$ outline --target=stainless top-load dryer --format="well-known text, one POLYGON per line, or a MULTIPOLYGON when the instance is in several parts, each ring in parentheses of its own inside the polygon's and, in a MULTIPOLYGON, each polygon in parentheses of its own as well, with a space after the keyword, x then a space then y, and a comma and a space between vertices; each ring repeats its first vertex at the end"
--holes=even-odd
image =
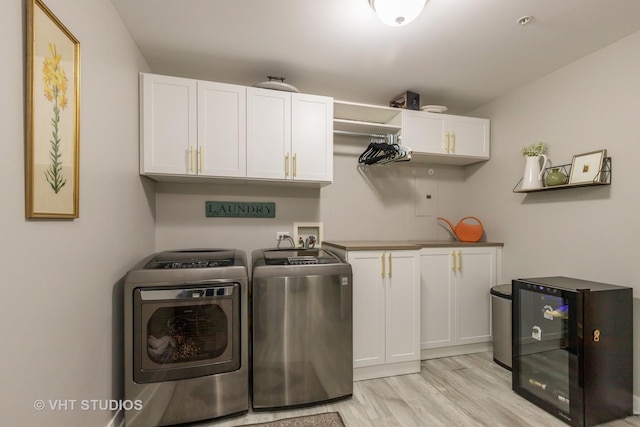
POLYGON ((191 422, 247 412, 249 403, 248 322, 248 271, 245 252, 233 249, 204 249, 171 250, 154 254, 139 263, 125 276, 124 291, 124 398, 135 403, 125 408, 125 426, 160 426, 191 422))
POLYGON ((351 266, 332 253, 321 249, 291 249, 261 249, 252 252, 252 283, 250 292, 252 324, 252 369, 251 374, 252 408, 256 410, 303 406, 350 397, 353 391, 352 296, 352 273, 351 266))

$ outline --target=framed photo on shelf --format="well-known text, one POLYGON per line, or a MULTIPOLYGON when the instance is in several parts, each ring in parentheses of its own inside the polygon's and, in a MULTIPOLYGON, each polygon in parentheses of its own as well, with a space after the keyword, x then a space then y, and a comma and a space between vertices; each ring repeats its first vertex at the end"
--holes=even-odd
POLYGON ((80 43, 47 7, 41 0, 27 0, 27 77, 25 158, 25 218, 39 218, 68 219, 79 218, 79 79, 80 43))
POLYGON ((297 248, 306 248, 311 249, 320 247, 323 239, 323 223, 319 222, 296 222, 294 225, 294 241, 297 248))
POLYGON ((602 180, 601 174, 603 165, 606 154, 606 149, 585 153, 573 156, 569 184, 579 184, 599 182, 602 180))

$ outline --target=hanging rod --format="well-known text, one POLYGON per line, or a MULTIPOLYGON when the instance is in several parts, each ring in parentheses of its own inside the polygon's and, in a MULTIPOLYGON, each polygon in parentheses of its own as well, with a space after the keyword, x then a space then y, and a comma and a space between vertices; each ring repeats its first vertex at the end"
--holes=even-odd
POLYGON ((391 133, 387 134, 381 134, 367 133, 348 131, 334 130, 334 134, 344 135, 349 136, 360 136, 376 138, 385 138, 389 135, 396 135, 391 133))

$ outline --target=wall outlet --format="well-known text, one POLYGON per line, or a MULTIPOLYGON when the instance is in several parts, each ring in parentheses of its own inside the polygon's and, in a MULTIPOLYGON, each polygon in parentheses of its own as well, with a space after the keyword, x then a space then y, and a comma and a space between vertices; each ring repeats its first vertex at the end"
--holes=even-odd
POLYGON ((289 232, 279 231, 277 232, 276 233, 276 238, 277 240, 281 240, 282 239, 290 236, 290 234, 289 232))

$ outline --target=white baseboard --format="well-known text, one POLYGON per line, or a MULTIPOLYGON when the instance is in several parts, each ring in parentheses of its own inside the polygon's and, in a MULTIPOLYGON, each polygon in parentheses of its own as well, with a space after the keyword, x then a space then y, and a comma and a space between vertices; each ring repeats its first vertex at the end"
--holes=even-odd
POLYGON ((633 414, 636 415, 640 415, 640 396, 633 395, 633 414))
POLYGON ((483 343, 471 344, 438 348, 430 349, 421 349, 421 360, 425 360, 437 358, 448 357, 481 352, 492 351, 492 342, 485 342, 483 343))

